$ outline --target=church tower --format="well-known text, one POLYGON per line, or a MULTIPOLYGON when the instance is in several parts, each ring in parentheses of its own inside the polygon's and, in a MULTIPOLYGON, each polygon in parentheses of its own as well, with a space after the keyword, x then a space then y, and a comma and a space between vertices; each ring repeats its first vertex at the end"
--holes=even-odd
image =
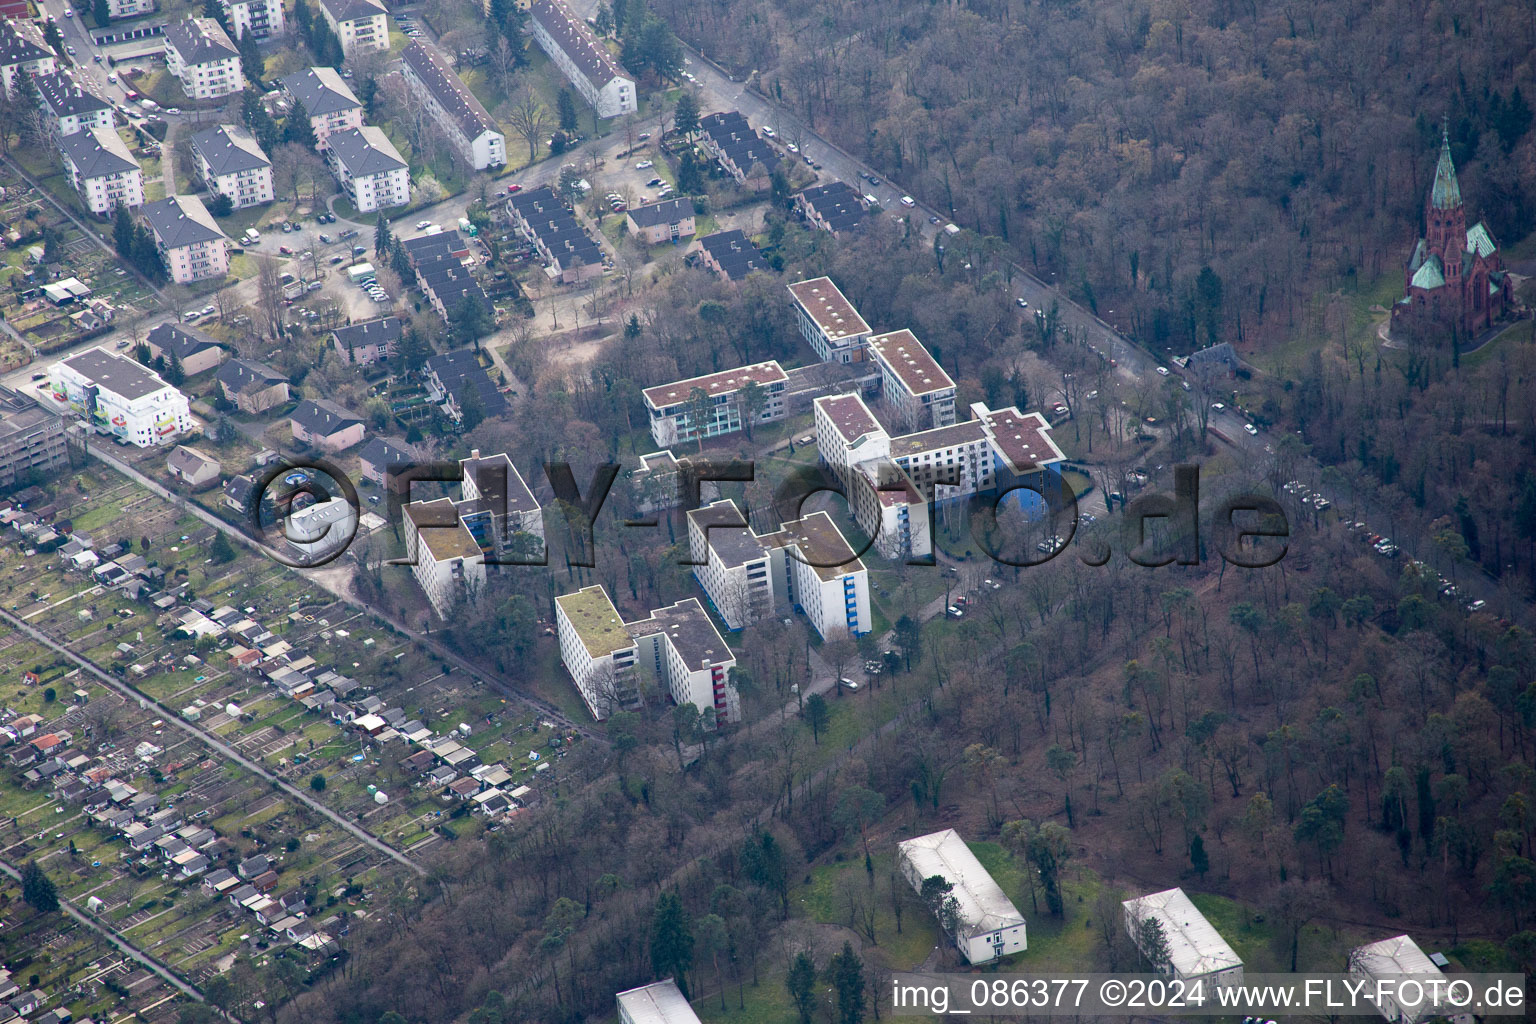
POLYGON ((1439 257, 1444 278, 1448 285, 1459 282, 1462 269, 1462 253, 1466 245, 1466 232, 1465 213, 1449 145, 1448 132, 1443 128, 1442 147, 1425 210, 1426 244, 1428 252, 1439 257))

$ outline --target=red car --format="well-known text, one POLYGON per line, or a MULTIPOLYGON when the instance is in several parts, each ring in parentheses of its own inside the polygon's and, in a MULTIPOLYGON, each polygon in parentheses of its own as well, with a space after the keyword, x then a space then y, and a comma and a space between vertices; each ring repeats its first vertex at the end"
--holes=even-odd
POLYGON ((285 246, 280 246, 279 249, 280 254, 287 255, 292 255, 292 248, 285 246))
POLYGON ((506 194, 510 195, 520 191, 522 186, 519 184, 511 184, 506 189, 506 194))
POLYGON ((140 98, 140 94, 133 90, 129 90, 125 92, 126 100, 135 101, 140 98))

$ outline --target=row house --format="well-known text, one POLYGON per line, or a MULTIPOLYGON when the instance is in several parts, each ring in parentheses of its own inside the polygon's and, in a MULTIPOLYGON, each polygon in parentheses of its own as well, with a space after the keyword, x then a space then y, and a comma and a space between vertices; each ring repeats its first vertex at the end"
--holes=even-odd
POLYGON ((771 270, 770 266, 756 245, 739 229, 731 229, 699 238, 696 252, 701 266, 723 279, 735 284, 754 272, 771 270))
POLYGON ((861 195, 845 182, 835 181, 826 185, 814 186, 803 190, 794 196, 795 207, 812 227, 839 235, 856 227, 863 219, 867 211, 861 195))
POLYGON ((560 283, 575 284, 600 276, 604 263, 601 247, 592 239, 551 187, 543 186, 513 195, 508 202, 509 219, 520 233, 529 240, 548 263, 560 283))
POLYGON ((751 128, 746 118, 736 110, 709 114, 699 119, 698 126, 700 144, 739 185, 758 191, 768 188, 773 172, 779 167, 780 157, 770 144, 751 128))

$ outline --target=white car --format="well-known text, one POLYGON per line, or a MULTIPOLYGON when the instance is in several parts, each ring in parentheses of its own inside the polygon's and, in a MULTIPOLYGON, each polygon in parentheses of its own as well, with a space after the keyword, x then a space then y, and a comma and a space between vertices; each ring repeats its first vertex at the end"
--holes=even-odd
POLYGON ((424 230, 433 226, 432 222, 429 220, 423 220, 416 223, 415 227, 419 230, 424 230))
POLYGON ((788 143, 786 146, 787 150, 792 153, 799 153, 799 148, 796 144, 792 143, 788 143))
POLYGON ((774 129, 769 126, 765 126, 760 129, 763 136, 769 139, 774 138, 776 134, 774 129))
POLYGON ((1161 376, 1169 376, 1170 372, 1168 368, 1164 366, 1158 366, 1155 371, 1161 376))
POLYGON ((1483 609, 1486 605, 1486 601, 1482 599, 1477 599, 1467 605, 1465 610, 1469 613, 1474 613, 1483 609))
POLYGON ((1220 402, 1216 402, 1211 404, 1211 409, 1217 412, 1222 412, 1225 408, 1224 404, 1220 402))
POLYGON ((1243 428, 1250 436, 1256 436, 1258 432, 1257 428, 1252 423, 1246 423, 1243 428))
POLYGON ((111 84, 117 84, 118 78, 114 71, 114 73, 110 73, 107 77, 107 81, 111 84))
POLYGON ((74 15, 72 8, 66 7, 64 11, 64 16, 67 18, 72 18, 74 15))
POLYGON ((654 165, 653 161, 645 160, 636 164, 636 170, 650 170, 654 165))
POLYGON ((900 199, 900 203, 903 207, 910 208, 915 207, 915 201, 912 197, 904 195, 900 199))

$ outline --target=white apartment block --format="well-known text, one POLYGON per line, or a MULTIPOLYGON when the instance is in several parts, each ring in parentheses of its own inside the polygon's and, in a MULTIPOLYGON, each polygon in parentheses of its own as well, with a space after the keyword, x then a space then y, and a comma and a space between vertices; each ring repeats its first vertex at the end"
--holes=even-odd
POLYGON ((637 111, 637 94, 634 80, 627 75, 592 29, 562 0, 537 0, 531 5, 529 23, 535 40, 599 118, 610 118, 637 111))
POLYGON ((325 156, 334 176, 360 213, 408 204, 410 189, 409 167, 381 129, 371 126, 336 132, 328 138, 325 156))
POLYGON ((1125 931, 1144 956, 1148 951, 1144 948, 1141 934, 1144 920, 1156 920, 1166 942, 1168 962, 1157 966, 1159 970, 1185 982, 1201 981, 1208 984, 1207 995, 1216 988, 1229 989, 1243 985, 1244 965, 1241 959, 1179 887, 1122 902, 1125 931))
POLYGON ((349 59, 359 54, 388 49, 390 45, 387 24, 387 8, 378 0, 321 0, 320 7, 326 22, 340 42, 344 56, 349 59))
POLYGON ((33 21, 22 18, 0 19, 0 77, 6 98, 16 99, 19 76, 26 74, 37 76, 53 73, 57 70, 56 56, 45 40, 41 29, 33 21))
POLYGON ((690 553, 695 564, 694 575, 729 628, 735 630, 781 610, 793 608, 803 612, 822 638, 855 637, 871 631, 867 569, 825 511, 782 524, 777 531, 761 535, 752 530, 733 501, 723 499, 687 513, 690 553))
POLYGON ((249 31, 258 41, 286 33, 286 24, 282 0, 221 0, 221 4, 236 38, 241 39, 249 31))
POLYGON ((364 108, 347 83, 335 69, 326 67, 313 67, 306 70, 285 76, 279 83, 292 102, 301 103, 308 114, 317 142, 317 150, 323 153, 328 148, 328 138, 337 132, 364 128, 364 108))
POLYGON ((647 618, 625 622, 602 586, 593 586, 556 598, 557 633, 563 661, 586 705, 599 721, 620 710, 641 705, 640 681, 646 678, 663 687, 676 705, 691 704, 702 713, 713 713, 712 724, 717 725, 740 721, 740 699, 730 675, 736 659, 695 597, 652 611, 647 618))
POLYGON ((240 92, 244 89, 245 83, 238 50, 222 27, 213 18, 195 17, 168 25, 165 30, 165 53, 167 70, 179 80, 184 93, 191 99, 212 99, 240 92))
POLYGON ((142 219, 154 236, 168 274, 175 283, 184 284, 199 280, 224 276, 228 270, 228 239, 197 196, 172 196, 142 206, 140 213, 142 219))
POLYGON ((401 71, 409 93, 431 113, 434 121, 464 160, 476 170, 502 166, 507 162, 505 137, 495 121, 454 70, 443 51, 422 39, 416 39, 402 53, 401 71))
POLYGON ((57 407, 76 411, 97 433, 110 434, 142 448, 171 443, 180 435, 196 428, 185 396, 153 372, 128 358, 97 346, 55 364, 51 371, 52 397, 57 407))
POLYGON ((108 0, 108 11, 110 20, 117 20, 152 13, 158 9, 156 0, 108 0))
POLYGON ((199 174, 211 192, 229 197, 236 209, 274 201, 275 195, 272 164, 252 134, 240 125, 223 124, 194 136, 190 144, 199 174))
POLYGON ((966 961, 972 965, 987 963, 1027 949, 1027 930, 1024 918, 954 829, 942 831, 898 843, 898 864, 903 875, 916 892, 921 892, 923 880, 939 875, 952 885, 949 895, 954 901, 953 927, 939 922, 966 961))
POLYGON ((703 390, 710 411, 703 427, 703 435, 706 439, 743 429, 745 414, 742 390, 751 382, 761 387, 762 405, 754 414, 755 422, 764 423, 783 418, 786 412, 785 394, 788 378, 777 360, 760 363, 645 389, 643 396, 650 419, 651 434, 657 445, 664 448, 699 438, 699 430, 693 422, 695 389, 703 390))
POLYGON ((867 342, 869 357, 880 367, 883 396, 901 429, 918 431, 947 426, 956 421, 954 382, 910 330, 903 329, 870 337, 867 342))
MULTIPOLYGON (((469 458, 460 460, 462 476, 460 501, 456 503, 461 518, 483 548, 503 554, 513 547, 517 534, 537 538, 541 551, 545 537, 541 507, 510 458, 505 453, 484 457, 474 448, 469 458)), ((530 552, 530 557, 538 557, 537 552, 530 552)))
POLYGON ((821 361, 848 363, 863 361, 865 344, 872 333, 870 327, 832 281, 827 276, 791 284, 787 286, 795 303, 797 322, 801 333, 821 361))
POLYGON ((71 185, 91 212, 104 217, 113 213, 120 204, 132 208, 142 206, 144 202, 144 186, 141 168, 114 127, 89 129, 62 136, 60 142, 63 164, 71 185))
POLYGON ((414 559, 413 574, 431 606, 440 619, 448 620, 460 604, 476 602, 484 591, 486 577, 483 552, 473 535, 460 519, 454 501, 446 497, 426 502, 412 502, 404 506, 406 556, 414 559))
POLYGON ((95 94, 82 88, 69 72, 59 71, 34 77, 41 109, 48 118, 50 132, 58 138, 95 128, 110 130, 114 128, 115 122, 111 104, 95 94))

